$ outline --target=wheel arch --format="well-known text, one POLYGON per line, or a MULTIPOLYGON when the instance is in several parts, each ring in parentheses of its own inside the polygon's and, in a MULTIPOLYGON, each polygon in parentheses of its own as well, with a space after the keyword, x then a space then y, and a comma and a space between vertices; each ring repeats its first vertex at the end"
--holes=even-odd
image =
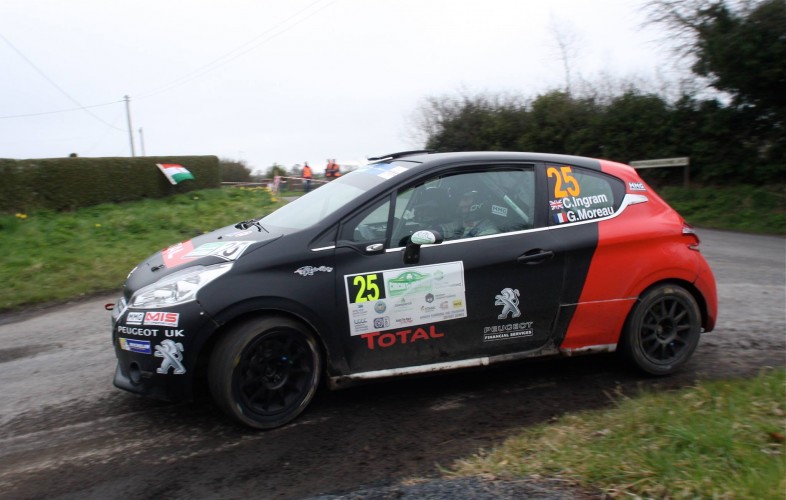
POLYGON ((322 358, 322 381, 330 376, 334 358, 336 358, 327 343, 323 329, 305 314, 296 312, 293 308, 284 307, 252 301, 247 301, 242 304, 235 304, 228 310, 223 311, 216 316, 216 322, 220 324, 203 343, 199 349, 195 366, 194 390, 207 391, 207 376, 211 355, 220 339, 235 326, 253 318, 264 317, 280 317, 296 321, 312 333, 317 342, 319 353, 322 358))
POLYGON ((698 344, 703 325, 707 320, 706 303, 699 290, 690 282, 678 279, 662 279, 643 289, 631 306, 626 317, 619 335, 617 352, 628 365, 650 375, 659 376, 669 375, 680 369, 690 359, 698 344), (654 305, 671 298, 675 303, 668 311, 663 310, 663 317, 656 319, 657 325, 649 325, 648 330, 653 333, 644 341, 641 337, 643 318, 651 312, 654 305), (674 317, 676 302, 682 302, 683 311, 674 317), (696 310, 692 320, 690 316, 684 317, 685 311, 693 308, 694 305, 696 310), (678 333, 685 328, 689 329, 687 335, 678 333), (686 303, 687 297, 692 298, 693 306, 686 303), (688 324, 683 323, 687 319, 688 324))
POLYGON ((636 300, 631 306, 626 316, 626 319, 623 325, 623 330, 620 331, 620 337, 628 323, 635 309, 635 305, 640 302, 642 297, 646 295, 651 290, 660 286, 670 284, 679 286, 687 291, 695 300, 700 310, 702 327, 707 328, 709 318, 707 302, 700 290, 692 282, 677 278, 667 278, 655 282, 642 289, 636 296, 636 300))

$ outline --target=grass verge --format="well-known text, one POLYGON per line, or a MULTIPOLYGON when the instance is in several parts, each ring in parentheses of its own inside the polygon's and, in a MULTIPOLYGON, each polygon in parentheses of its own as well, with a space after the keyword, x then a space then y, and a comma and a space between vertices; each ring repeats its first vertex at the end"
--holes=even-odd
POLYGON ((622 400, 616 408, 607 411, 579 413, 565 416, 555 423, 528 429, 506 441, 498 448, 458 462, 449 474, 459 476, 489 475, 505 478, 546 477, 568 480, 580 487, 614 496, 673 498, 762 498, 783 499, 786 491, 786 372, 782 370, 766 370, 754 379, 706 382, 680 392, 650 393, 638 398, 622 400))
POLYGON ((259 188, 227 188, 192 192, 167 198, 119 204, 105 204, 62 213, 48 211, 29 214, 0 215, 0 283, 0 310, 10 310, 33 304, 65 300, 109 290, 119 291, 129 271, 142 260, 157 251, 170 245, 236 222, 268 213, 278 206, 267 191, 259 188))
POLYGON ((691 224, 700 227, 741 231, 755 233, 786 235, 786 188, 782 186, 767 188, 741 185, 732 187, 661 187, 657 192, 691 224))

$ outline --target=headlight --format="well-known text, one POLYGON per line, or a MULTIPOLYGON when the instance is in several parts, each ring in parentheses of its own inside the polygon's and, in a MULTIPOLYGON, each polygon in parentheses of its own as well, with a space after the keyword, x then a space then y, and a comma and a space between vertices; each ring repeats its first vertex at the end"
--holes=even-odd
POLYGON ((129 308, 162 308, 180 304, 195 300, 197 292, 204 286, 230 270, 233 264, 229 262, 211 266, 194 266, 172 274, 152 284, 140 289, 134 293, 129 302, 129 308))

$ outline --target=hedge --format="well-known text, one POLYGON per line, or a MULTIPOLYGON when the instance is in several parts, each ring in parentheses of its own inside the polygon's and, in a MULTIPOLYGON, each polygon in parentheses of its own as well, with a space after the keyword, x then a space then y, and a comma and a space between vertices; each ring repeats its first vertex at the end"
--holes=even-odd
POLYGON ((218 188, 222 182, 217 156, 173 156, 168 157, 98 158, 83 158, 79 157, 17 160, 13 159, 0 159, 0 212, 11 213, 26 213, 43 209, 63 211, 104 203, 116 203, 137 200, 144 198, 158 198, 199 189, 218 188), (171 185, 157 167, 157 163, 173 163, 182 165, 194 175, 195 179, 184 181, 177 185, 171 185))

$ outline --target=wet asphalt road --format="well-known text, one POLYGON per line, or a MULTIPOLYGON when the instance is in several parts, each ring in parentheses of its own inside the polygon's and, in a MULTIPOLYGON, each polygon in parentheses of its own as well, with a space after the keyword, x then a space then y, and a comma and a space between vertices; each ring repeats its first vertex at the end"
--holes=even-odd
POLYGON ((785 238, 701 230, 702 250, 713 268, 719 285, 720 313, 716 331, 703 337, 692 362, 677 376, 654 380, 630 372, 608 355, 569 359, 539 360, 430 377, 377 383, 336 392, 321 391, 312 405, 294 424, 269 432, 256 432, 235 426, 208 401, 175 405, 146 400, 113 388, 114 363, 109 330, 109 313, 102 308, 117 297, 105 296, 25 314, 0 317, 0 489, 2 498, 303 498, 356 491, 362 488, 406 483, 412 478, 439 477, 439 467, 449 467, 453 461, 493 445, 518 428, 546 421, 568 411, 606 407, 621 394, 634 394, 643 387, 669 388, 686 386, 700 379, 754 375, 762 366, 786 366, 786 242, 785 238))

